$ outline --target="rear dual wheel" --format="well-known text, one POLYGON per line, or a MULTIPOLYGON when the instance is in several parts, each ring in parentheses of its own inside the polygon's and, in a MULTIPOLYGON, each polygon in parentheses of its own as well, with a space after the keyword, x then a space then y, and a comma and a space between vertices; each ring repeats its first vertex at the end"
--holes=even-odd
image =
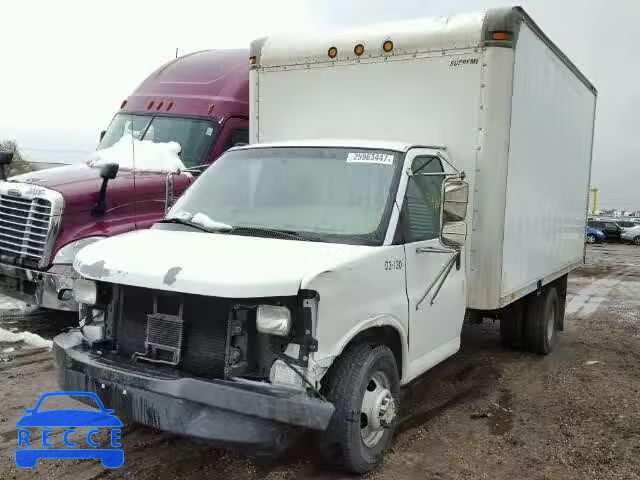
POLYGON ((557 341, 560 310, 560 303, 558 293, 556 287, 551 287, 543 290, 539 295, 533 294, 528 301, 528 308, 525 333, 529 351, 543 355, 549 354, 553 349, 557 341))
POLYGON ((539 292, 534 292, 504 308, 500 324, 501 340, 504 347, 524 350, 543 355, 549 354, 557 344, 558 331, 564 329, 564 315, 566 291, 566 276, 546 287, 539 292))

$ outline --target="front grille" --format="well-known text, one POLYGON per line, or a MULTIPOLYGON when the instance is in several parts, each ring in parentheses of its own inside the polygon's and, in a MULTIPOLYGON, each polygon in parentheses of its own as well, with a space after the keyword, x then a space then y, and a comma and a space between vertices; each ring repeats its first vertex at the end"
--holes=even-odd
POLYGON ((32 266, 37 266, 45 257, 48 236, 52 226, 52 203, 46 198, 27 198, 5 194, 0 194, 0 254, 4 260, 8 260, 12 263, 17 263, 32 266))
POLYGON ((186 373, 205 378, 224 378, 226 362, 228 318, 231 306, 228 300, 211 297, 158 291, 139 287, 120 286, 119 312, 116 321, 116 332, 118 353, 143 361, 140 352, 149 352, 148 344, 159 345, 160 354, 154 358, 162 363, 171 363, 165 355, 171 346, 179 350, 179 369, 186 373), (179 315, 181 322, 175 320, 179 315))

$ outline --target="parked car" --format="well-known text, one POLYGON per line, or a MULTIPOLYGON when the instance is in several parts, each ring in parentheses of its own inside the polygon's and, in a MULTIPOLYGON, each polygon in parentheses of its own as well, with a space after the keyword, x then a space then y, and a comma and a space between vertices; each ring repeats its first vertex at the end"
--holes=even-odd
POLYGON ((606 236, 602 231, 592 227, 587 227, 586 236, 586 242, 592 244, 606 241, 606 236))
POLYGON ((636 245, 640 245, 640 224, 634 224, 636 225, 630 228, 625 228, 621 234, 621 239, 625 241, 631 242, 636 245))
POLYGON ((603 232, 605 236, 607 241, 619 241, 621 237, 622 229, 616 222, 607 220, 588 220, 588 226, 599 230, 603 232))
POLYGON ((624 229, 628 228, 632 228, 638 226, 638 223, 631 220, 621 220, 614 222, 619 226, 624 229))

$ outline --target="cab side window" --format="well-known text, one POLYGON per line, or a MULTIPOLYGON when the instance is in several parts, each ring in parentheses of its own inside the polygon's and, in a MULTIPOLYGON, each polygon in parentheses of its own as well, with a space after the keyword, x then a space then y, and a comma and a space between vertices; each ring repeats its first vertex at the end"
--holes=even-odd
POLYGON ((244 145, 249 144, 249 130, 245 128, 237 128, 233 130, 229 136, 229 139, 225 147, 225 151, 235 146, 244 145))
POLYGON ((406 216, 405 229, 405 242, 415 242, 437 238, 440 234, 441 194, 444 175, 423 175, 443 172, 442 164, 437 157, 427 156, 419 156, 414 159, 411 168, 413 175, 409 177, 405 197, 406 216))

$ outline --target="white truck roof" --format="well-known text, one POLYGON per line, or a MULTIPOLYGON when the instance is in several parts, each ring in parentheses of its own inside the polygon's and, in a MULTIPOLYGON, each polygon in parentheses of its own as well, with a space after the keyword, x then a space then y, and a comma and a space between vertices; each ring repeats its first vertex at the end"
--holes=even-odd
POLYGON ((470 13, 396 21, 377 24, 331 32, 316 32, 304 36, 290 34, 265 37, 253 41, 250 50, 251 63, 263 68, 302 65, 325 64, 339 61, 350 60, 358 62, 371 58, 384 56, 390 59, 409 54, 422 54, 437 51, 443 51, 496 45, 500 46, 501 41, 493 39, 493 32, 508 32, 513 35, 512 40, 515 46, 521 24, 526 24, 573 72, 595 94, 596 88, 562 51, 554 44, 521 7, 516 6, 491 9, 470 13), (393 51, 383 52, 383 43, 388 40, 393 41, 393 51), (355 54, 354 47, 359 44, 364 45, 364 53, 359 56, 355 54), (328 50, 333 47, 337 48, 337 55, 333 58, 328 57, 328 50))
POLYGON ((290 140, 261 143, 237 147, 233 148, 236 150, 255 148, 296 147, 345 148, 352 148, 375 149, 405 152, 411 148, 415 147, 445 150, 445 147, 433 145, 416 145, 412 143, 390 141, 355 139, 302 139, 300 140, 290 140))

